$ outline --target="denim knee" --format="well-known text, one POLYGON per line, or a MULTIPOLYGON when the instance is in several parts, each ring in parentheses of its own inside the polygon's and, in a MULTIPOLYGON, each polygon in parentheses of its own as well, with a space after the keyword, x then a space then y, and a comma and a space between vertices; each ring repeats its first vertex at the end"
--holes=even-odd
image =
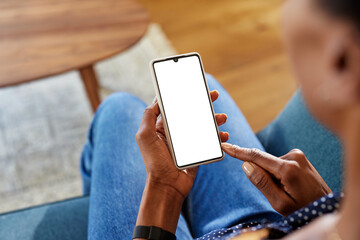
POLYGON ((126 120, 131 119, 137 114, 147 106, 142 100, 135 96, 131 94, 124 92, 119 92, 111 95, 105 100, 101 104, 96 112, 91 124, 88 134, 88 141, 92 146, 96 134, 99 128, 112 128, 118 126, 121 122, 121 120, 126 120))
POLYGON ((139 105, 143 106, 145 103, 140 99, 136 96, 126 92, 118 92, 112 94, 105 99, 101 104, 96 114, 98 114, 98 112, 107 111, 117 111, 123 107, 130 105, 139 105))
POLYGON ((92 121, 88 134, 88 140, 84 147, 81 158, 80 168, 83 180, 83 190, 84 194, 90 194, 91 173, 93 158, 93 153, 96 143, 102 136, 110 134, 121 128, 121 123, 124 122, 125 126, 122 127, 129 128, 126 124, 138 122, 140 122, 141 115, 146 106, 144 102, 135 96, 124 92, 119 92, 111 95, 100 105, 92 121))

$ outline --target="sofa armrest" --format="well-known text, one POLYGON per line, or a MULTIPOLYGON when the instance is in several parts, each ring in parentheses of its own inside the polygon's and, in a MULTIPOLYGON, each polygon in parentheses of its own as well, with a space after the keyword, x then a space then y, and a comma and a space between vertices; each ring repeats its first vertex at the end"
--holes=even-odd
POLYGON ((43 239, 60 240, 74 239, 78 240, 87 239, 88 212, 89 206, 89 197, 80 197, 53 203, 7 213, 0 215, 0 239, 5 240, 22 240, 43 239))

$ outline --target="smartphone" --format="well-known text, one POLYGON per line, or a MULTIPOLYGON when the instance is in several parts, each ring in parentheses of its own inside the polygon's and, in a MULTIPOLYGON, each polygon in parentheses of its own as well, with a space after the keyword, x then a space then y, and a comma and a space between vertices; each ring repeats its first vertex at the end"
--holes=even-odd
POLYGON ((165 133, 167 138, 169 150, 177 168, 184 169, 203 164, 206 164, 222 160, 224 158, 224 154, 221 148, 221 142, 210 95, 207 84, 200 56, 198 53, 188 53, 164 58, 151 61, 150 66, 152 73, 154 86, 164 124, 165 133))

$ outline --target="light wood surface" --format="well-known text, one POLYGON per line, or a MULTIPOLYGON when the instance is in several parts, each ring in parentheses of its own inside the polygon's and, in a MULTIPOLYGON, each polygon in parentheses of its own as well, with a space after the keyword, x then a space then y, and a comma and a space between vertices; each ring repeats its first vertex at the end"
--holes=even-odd
POLYGON ((99 101, 93 88, 97 85, 95 75, 91 74, 91 68, 93 63, 121 52, 134 44, 143 36, 149 23, 148 15, 140 4, 132 0, 64 0, 60 1, 52 0, 1 0, 0 5, 0 87, 17 84, 45 77, 75 69, 82 69, 86 70, 81 75, 90 79, 82 79, 89 82, 85 84, 87 90, 92 89, 92 93, 88 92, 88 96, 92 96, 91 102, 93 107, 99 101))
POLYGON ((164 31, 179 53, 196 51, 201 54, 204 64, 205 71, 214 75, 232 96, 245 115, 255 131, 265 127, 282 109, 297 87, 292 78, 282 46, 280 32, 280 10, 283 0, 227 0, 223 1, 213 0, 200 0, 196 1, 190 0, 173 1, 163 0, 139 0, 147 9, 153 21, 160 23, 164 31))

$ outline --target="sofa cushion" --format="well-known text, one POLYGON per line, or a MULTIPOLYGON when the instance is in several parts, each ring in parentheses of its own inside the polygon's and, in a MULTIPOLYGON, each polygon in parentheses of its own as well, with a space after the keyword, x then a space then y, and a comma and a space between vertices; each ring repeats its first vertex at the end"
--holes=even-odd
POLYGON ((52 203, 8 213, 2 214, 0 216, 0 240, 28 240, 32 239, 41 240, 61 240, 74 239, 78 240, 87 239, 88 212, 89 204, 89 197, 81 197, 52 203))

